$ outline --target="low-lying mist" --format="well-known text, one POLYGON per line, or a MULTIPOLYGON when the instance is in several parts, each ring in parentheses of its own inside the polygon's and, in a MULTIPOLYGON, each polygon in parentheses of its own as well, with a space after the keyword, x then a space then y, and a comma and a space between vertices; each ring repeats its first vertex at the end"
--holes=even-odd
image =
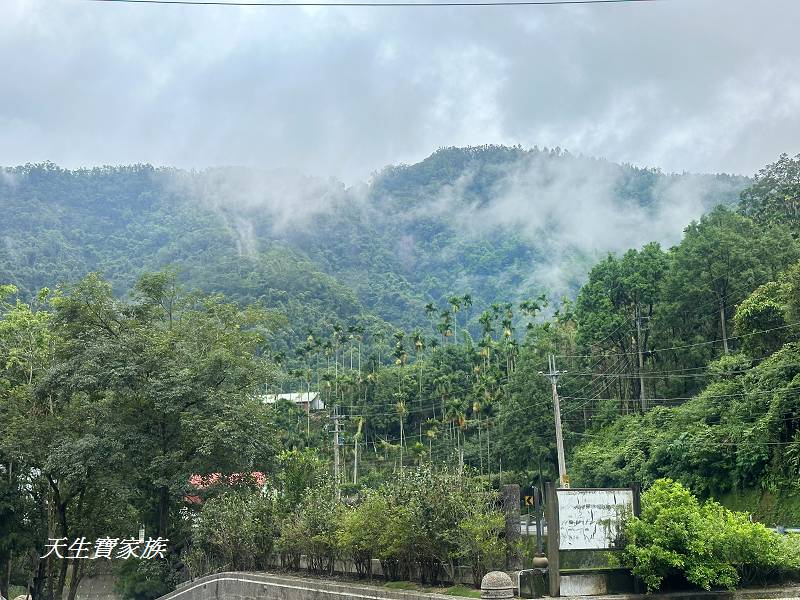
MULTIPOLYGON (((325 252, 321 247, 337 236, 382 236, 391 245, 398 268, 412 280, 431 263, 451 267, 451 285, 474 286, 483 275, 470 271, 462 253, 476 244, 499 246, 510 238, 529 248, 534 256, 517 285, 523 294, 535 289, 557 296, 574 290, 584 276, 588 264, 608 252, 623 252, 654 240, 667 247, 679 241, 684 227, 719 203, 733 204, 749 180, 740 176, 695 174, 669 174, 556 151, 527 150, 491 146, 465 149, 443 149, 417 165, 389 167, 362 184, 346 187, 340 182, 281 170, 238 168, 219 168, 196 172, 174 172, 170 184, 176 193, 217 212, 234 236, 240 253, 253 256, 272 239, 302 241, 301 249, 313 255, 325 252)), ((370 257, 359 256, 360 248, 353 247, 346 261, 356 265, 368 262, 370 257)))

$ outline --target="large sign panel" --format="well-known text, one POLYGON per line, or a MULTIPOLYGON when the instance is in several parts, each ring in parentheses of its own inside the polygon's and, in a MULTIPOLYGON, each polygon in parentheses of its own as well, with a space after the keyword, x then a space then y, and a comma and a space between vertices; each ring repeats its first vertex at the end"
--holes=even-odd
POLYGON ((558 489, 557 493, 560 527, 560 550, 610 549, 619 536, 624 518, 633 513, 634 494, 631 489, 598 489, 594 490, 568 489, 558 489))

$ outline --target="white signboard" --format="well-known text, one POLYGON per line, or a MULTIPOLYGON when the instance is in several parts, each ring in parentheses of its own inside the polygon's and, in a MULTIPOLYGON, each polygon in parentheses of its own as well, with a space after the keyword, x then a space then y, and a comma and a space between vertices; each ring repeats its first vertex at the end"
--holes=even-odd
POLYGON ((610 489, 582 490, 558 489, 557 493, 560 528, 560 549, 565 550, 594 549, 610 549, 621 531, 621 525, 625 516, 633 513, 633 491, 629 489, 610 489))

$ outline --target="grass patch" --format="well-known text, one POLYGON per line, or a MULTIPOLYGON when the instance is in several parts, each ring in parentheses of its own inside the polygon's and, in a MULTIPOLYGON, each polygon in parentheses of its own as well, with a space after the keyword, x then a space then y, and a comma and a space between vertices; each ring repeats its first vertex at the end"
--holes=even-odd
POLYGON ((444 594, 453 596, 457 596, 475 598, 480 598, 480 590, 479 590, 461 585, 456 585, 447 589, 444 594))
POLYGON ((451 596, 474 598, 480 598, 480 591, 471 587, 460 585, 456 585, 448 588, 430 587, 426 587, 417 583, 409 581, 391 581, 384 584, 384 586, 391 589, 416 591, 425 592, 434 592, 451 596))
POLYGON ((424 590, 421 586, 413 582, 407 581, 391 581, 386 583, 385 582, 385 587, 392 589, 407 590, 424 590))

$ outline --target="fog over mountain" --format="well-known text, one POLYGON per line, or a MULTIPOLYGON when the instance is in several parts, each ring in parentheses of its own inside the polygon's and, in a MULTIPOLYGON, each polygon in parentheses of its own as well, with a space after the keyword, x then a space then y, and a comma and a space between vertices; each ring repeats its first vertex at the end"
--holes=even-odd
POLYGON ((608 252, 621 252, 654 240, 667 247, 679 240, 685 226, 718 203, 733 205, 748 180, 741 176, 661 173, 553 150, 497 146, 440 149, 420 163, 387 167, 367 181, 349 187, 339 181, 281 170, 223 167, 194 171, 140 166, 67 171, 50 164, 5 169, 0 189, 0 205, 10 217, 2 233, 0 277, 31 293, 38 287, 74 280, 92 270, 104 271, 124 294, 141 271, 175 266, 189 285, 247 300, 265 297, 306 313, 300 321, 367 310, 392 323, 417 323, 424 303, 441 301, 451 293, 472 293, 478 306, 545 294, 552 298, 575 295, 591 264, 608 252), (322 312, 311 317, 308 304, 317 304, 322 312))
POLYGON ((0 0, 0 599, 79 600, 107 592, 120 600, 160 600, 224 573, 293 572, 304 578, 357 578, 416 593, 474 597, 486 573, 536 563, 535 546, 508 534, 509 489, 641 489, 641 519, 620 519, 611 574, 609 551, 571 561, 648 593, 744 589, 800 597, 800 537, 785 534, 800 518, 800 0, 497 0, 481 1, 0 0))

